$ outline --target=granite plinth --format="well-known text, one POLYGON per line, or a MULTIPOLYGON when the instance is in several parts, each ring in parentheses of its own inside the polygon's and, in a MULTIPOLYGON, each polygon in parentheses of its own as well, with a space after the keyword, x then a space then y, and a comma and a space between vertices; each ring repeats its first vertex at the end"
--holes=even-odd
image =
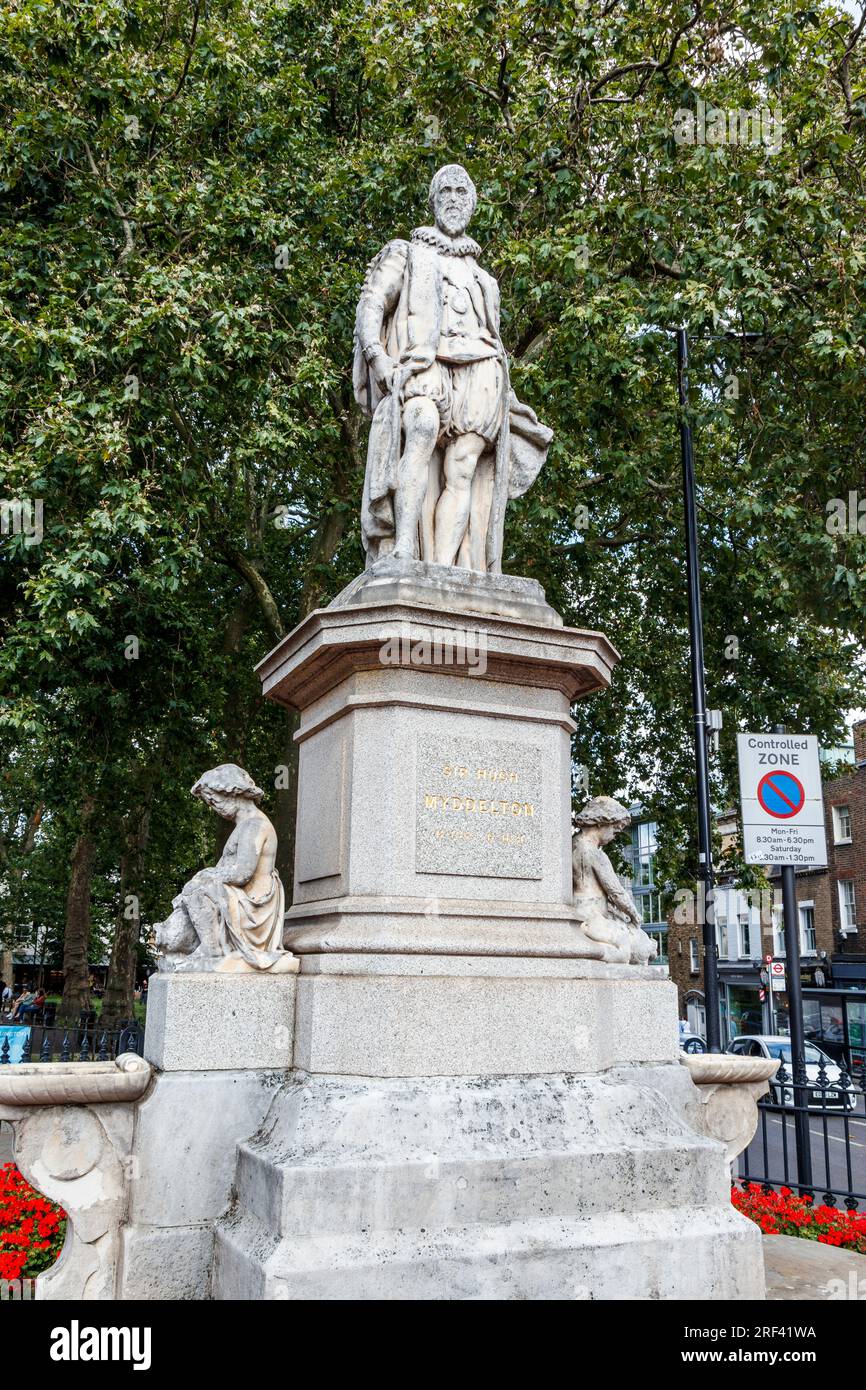
POLYGON ((291 1067, 296 974, 191 972, 153 975, 150 984, 144 1050, 146 1059, 162 1071, 224 1071, 291 1067))
POLYGON ((295 1035, 295 1064, 303 1071, 319 1074, 390 1077, 573 1074, 596 1073, 628 1062, 671 1063, 678 1057, 676 990, 661 968, 608 965, 579 959, 507 958, 478 958, 422 955, 325 954, 301 956, 295 1035))
POLYGON ((340 606, 312 614, 257 667, 268 697, 301 709, 295 887, 284 942, 294 952, 374 950, 521 954, 533 936, 532 952, 594 957, 600 953, 581 933, 571 907, 571 699, 606 686, 617 655, 603 635, 504 617, 487 617, 420 606, 372 605, 353 608, 340 606), (454 639, 476 623, 475 663, 453 659, 454 639))

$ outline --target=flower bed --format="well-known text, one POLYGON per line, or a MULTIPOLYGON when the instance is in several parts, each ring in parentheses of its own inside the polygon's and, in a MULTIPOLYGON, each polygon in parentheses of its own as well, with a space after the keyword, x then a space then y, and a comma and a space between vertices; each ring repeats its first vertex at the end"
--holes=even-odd
POLYGON ((45 1198, 30 1186, 12 1162, 0 1166, 0 1279, 9 1280, 34 1277, 50 1267, 58 1257, 64 1243, 66 1228, 66 1214, 58 1205, 45 1198))
POLYGON ((866 1214, 825 1205, 815 1205, 812 1197, 795 1195, 790 1188, 783 1187, 778 1191, 765 1192, 759 1183, 750 1183, 743 1190, 732 1186, 732 1201, 735 1208, 757 1224, 765 1234, 781 1234, 799 1237, 866 1254, 866 1214))

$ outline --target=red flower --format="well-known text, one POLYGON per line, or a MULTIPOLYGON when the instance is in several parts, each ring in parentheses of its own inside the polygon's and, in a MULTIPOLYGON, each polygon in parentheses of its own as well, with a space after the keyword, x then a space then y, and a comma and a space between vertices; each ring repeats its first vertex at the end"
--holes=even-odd
POLYGON ((778 1191, 764 1192, 759 1184, 751 1183, 743 1190, 732 1188, 731 1198, 734 1207, 757 1224, 765 1234, 777 1234, 802 1235, 832 1246, 842 1247, 866 1254, 866 1216, 860 1213, 840 1210, 825 1203, 816 1207, 811 1196, 795 1196, 790 1188, 783 1187, 778 1191))
POLYGON ((23 1277, 34 1277, 53 1264, 60 1252, 65 1236, 66 1216, 62 1209, 31 1188, 13 1163, 0 1166, 0 1279, 13 1280, 23 1277))

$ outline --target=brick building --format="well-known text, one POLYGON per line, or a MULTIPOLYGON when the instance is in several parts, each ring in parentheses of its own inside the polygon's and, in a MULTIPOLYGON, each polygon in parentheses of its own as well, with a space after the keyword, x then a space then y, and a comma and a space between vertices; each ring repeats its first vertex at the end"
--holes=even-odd
MULTIPOLYGON (((796 873, 806 1035, 851 1065, 866 1065, 866 718, 855 724, 853 747, 842 767, 834 757, 831 778, 824 783, 828 869, 796 873)), ((717 895, 717 935, 723 1038, 730 1038, 741 1032, 787 1032, 787 993, 767 988, 766 956, 785 961, 779 868, 767 870, 773 892, 762 901, 751 901, 734 883, 720 879, 717 895)), ((705 1032, 701 929, 691 914, 671 912, 668 931, 670 973, 678 988, 680 1014, 695 1031, 705 1032)), ((728 813, 717 820, 723 841, 738 833, 736 813, 728 813)))

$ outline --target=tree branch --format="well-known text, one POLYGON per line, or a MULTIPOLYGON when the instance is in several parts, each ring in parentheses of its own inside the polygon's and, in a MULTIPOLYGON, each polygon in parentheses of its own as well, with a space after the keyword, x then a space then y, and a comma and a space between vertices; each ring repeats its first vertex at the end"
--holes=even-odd
POLYGON ((224 543, 220 547, 220 559, 245 580, 254 595, 268 627, 278 642, 285 636, 285 630, 276 601, 265 578, 249 558, 235 548, 224 543))
POLYGON ((119 257, 119 262, 123 262, 134 249, 134 239, 130 221, 104 176, 98 168, 89 144, 85 140, 84 147, 92 174, 100 181, 108 195, 111 203, 123 227, 125 242, 125 246, 119 257))

